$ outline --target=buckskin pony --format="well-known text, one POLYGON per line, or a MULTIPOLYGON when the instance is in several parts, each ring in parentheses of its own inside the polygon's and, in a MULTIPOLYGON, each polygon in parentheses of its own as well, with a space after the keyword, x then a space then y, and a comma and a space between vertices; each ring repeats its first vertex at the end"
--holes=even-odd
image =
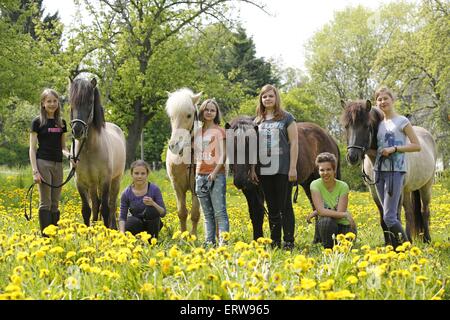
POLYGON ((71 108, 70 115, 73 136, 76 140, 75 145, 71 147, 76 149, 75 155, 79 153, 79 162, 77 163, 75 179, 77 188, 82 201, 82 215, 85 224, 89 226, 92 211, 94 221, 98 221, 98 214, 100 210, 105 226, 110 228, 117 229, 116 215, 117 201, 121 180, 124 172, 126 159, 126 144, 123 132, 116 124, 105 122, 103 108, 100 102, 100 95, 95 77, 92 81, 85 79, 77 79, 71 81, 69 90, 70 96, 69 100, 71 108))

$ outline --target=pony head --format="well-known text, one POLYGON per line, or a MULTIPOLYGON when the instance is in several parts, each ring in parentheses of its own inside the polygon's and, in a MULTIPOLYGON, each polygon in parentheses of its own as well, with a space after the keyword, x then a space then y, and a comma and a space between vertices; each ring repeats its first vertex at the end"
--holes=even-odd
POLYGON ((341 100, 341 104, 344 110, 341 120, 346 132, 347 140, 347 154, 346 158, 350 165, 358 165, 364 158, 366 151, 372 148, 376 148, 376 134, 378 122, 380 121, 379 114, 376 110, 376 108, 373 108, 370 100, 365 101, 361 100, 345 102, 341 100))
POLYGON ((242 190, 251 189, 256 187, 250 178, 250 173, 251 165, 256 164, 258 149, 257 134, 258 136, 258 126, 255 125, 252 117, 246 116, 240 116, 225 124, 225 128, 227 129, 227 156, 229 160, 231 170, 233 174, 233 178, 234 184, 237 188, 242 190))
POLYGON ((79 78, 72 81, 70 81, 69 94, 69 102, 71 107, 70 114, 72 130, 72 133, 76 140, 87 136, 88 130, 91 126, 97 130, 100 131, 105 124, 103 109, 101 105, 99 91, 97 87, 97 81, 94 77, 91 81, 79 78))
POLYGON ((184 148, 191 145, 191 138, 194 133, 197 120, 197 105, 203 92, 195 94, 189 89, 184 88, 168 94, 170 95, 166 103, 166 112, 170 118, 172 131, 169 143, 169 150, 173 153, 182 156, 184 148))

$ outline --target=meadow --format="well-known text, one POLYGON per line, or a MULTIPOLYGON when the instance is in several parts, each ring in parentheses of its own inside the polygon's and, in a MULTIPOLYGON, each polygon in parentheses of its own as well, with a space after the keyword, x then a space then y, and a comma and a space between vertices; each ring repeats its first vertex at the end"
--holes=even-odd
MULTIPOLYGON (((450 296, 450 203, 448 188, 438 181, 433 188, 431 227, 432 242, 428 245, 418 241, 405 243, 395 251, 389 246, 385 248, 377 210, 367 192, 350 192, 350 209, 358 226, 358 235, 356 241, 353 234, 337 236, 338 244, 331 250, 312 243, 314 226, 305 220, 311 209, 302 191, 294 208, 296 219, 295 250, 289 251, 271 248, 267 218, 264 225, 266 237, 252 242, 252 228, 245 199, 228 178, 227 193, 227 204, 230 221, 230 233, 224 235, 228 245, 214 248, 203 248, 203 218, 201 219, 198 237, 180 232, 174 193, 164 171, 152 172, 149 179, 161 187, 168 212, 158 240, 152 239, 145 233, 134 236, 105 228, 101 221, 87 228, 82 222, 79 196, 72 181, 63 189, 61 205, 61 219, 58 226, 46 228, 47 238, 40 236, 37 213, 38 201, 37 189, 33 197, 33 218, 29 223, 24 217, 25 193, 32 180, 29 168, 0 173, 0 299, 247 299, 312 299, 448 300, 450 296)), ((128 171, 121 190, 130 183, 128 171)))

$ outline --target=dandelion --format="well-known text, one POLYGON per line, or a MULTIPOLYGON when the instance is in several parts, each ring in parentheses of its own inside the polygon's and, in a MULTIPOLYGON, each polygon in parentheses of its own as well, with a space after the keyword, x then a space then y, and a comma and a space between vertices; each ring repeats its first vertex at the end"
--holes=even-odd
POLYGON ((416 272, 420 271, 420 266, 416 264, 412 264, 409 268, 410 271, 412 272, 416 272))
POLYGON ((274 290, 275 294, 280 295, 284 294, 286 291, 285 287, 280 284, 278 285, 274 288, 274 290))
POLYGON ((79 289, 80 287, 78 280, 75 277, 71 276, 65 280, 65 287, 69 290, 79 289))
POLYGON ((41 279, 46 277, 48 276, 50 272, 49 270, 44 268, 45 269, 40 269, 39 278, 41 278, 41 279))
POLYGON ((277 272, 278 273, 274 273, 272 277, 272 281, 276 283, 279 283, 280 282, 282 278, 281 274, 277 272))
POLYGON ((315 287, 317 283, 313 279, 303 278, 302 277, 300 284, 302 289, 307 290, 309 290, 315 287))
POLYGON ((424 276, 420 276, 422 275, 418 276, 417 276, 415 281, 417 285, 418 283, 419 285, 424 283, 424 282, 428 280, 428 278, 424 276))
POLYGON ((52 236, 56 235, 58 229, 55 225, 51 224, 52 225, 47 226, 43 231, 44 234, 48 236, 52 236))
POLYGON ((332 292, 327 292, 326 295, 326 299, 334 300, 335 299, 351 299, 355 298, 355 294, 352 293, 348 290, 340 290, 342 291, 332 292))
POLYGON ((355 276, 352 275, 348 277, 347 276, 346 281, 349 283, 353 285, 357 283, 358 282, 358 278, 355 276))
POLYGON ((328 279, 330 280, 326 280, 326 281, 319 284, 319 289, 322 291, 326 291, 331 290, 331 289, 334 284, 334 280, 332 279, 328 279))
POLYGON ((149 295, 155 292, 155 286, 150 283, 147 282, 143 284, 139 290, 139 291, 141 294, 145 294, 149 295))

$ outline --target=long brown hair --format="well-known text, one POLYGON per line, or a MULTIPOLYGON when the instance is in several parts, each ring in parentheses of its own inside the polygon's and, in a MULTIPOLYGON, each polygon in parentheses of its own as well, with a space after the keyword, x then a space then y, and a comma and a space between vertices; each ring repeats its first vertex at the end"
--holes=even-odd
POLYGON ((48 118, 47 113, 44 106, 44 101, 49 95, 53 95, 58 101, 58 107, 55 112, 54 115, 54 119, 58 127, 62 128, 63 124, 61 117, 61 106, 58 93, 54 90, 49 88, 45 88, 47 89, 44 89, 41 95, 40 104, 40 127, 42 127, 46 125, 48 121, 48 118))
POLYGON ((281 106, 281 100, 280 95, 277 88, 274 86, 269 84, 265 84, 260 91, 258 105, 256 109, 256 115, 255 122, 258 123, 262 122, 265 118, 266 114, 266 109, 263 104, 262 101, 262 96, 266 93, 270 91, 273 91, 275 95, 275 103, 274 116, 274 120, 280 120, 284 118, 285 114, 285 113, 281 106))

